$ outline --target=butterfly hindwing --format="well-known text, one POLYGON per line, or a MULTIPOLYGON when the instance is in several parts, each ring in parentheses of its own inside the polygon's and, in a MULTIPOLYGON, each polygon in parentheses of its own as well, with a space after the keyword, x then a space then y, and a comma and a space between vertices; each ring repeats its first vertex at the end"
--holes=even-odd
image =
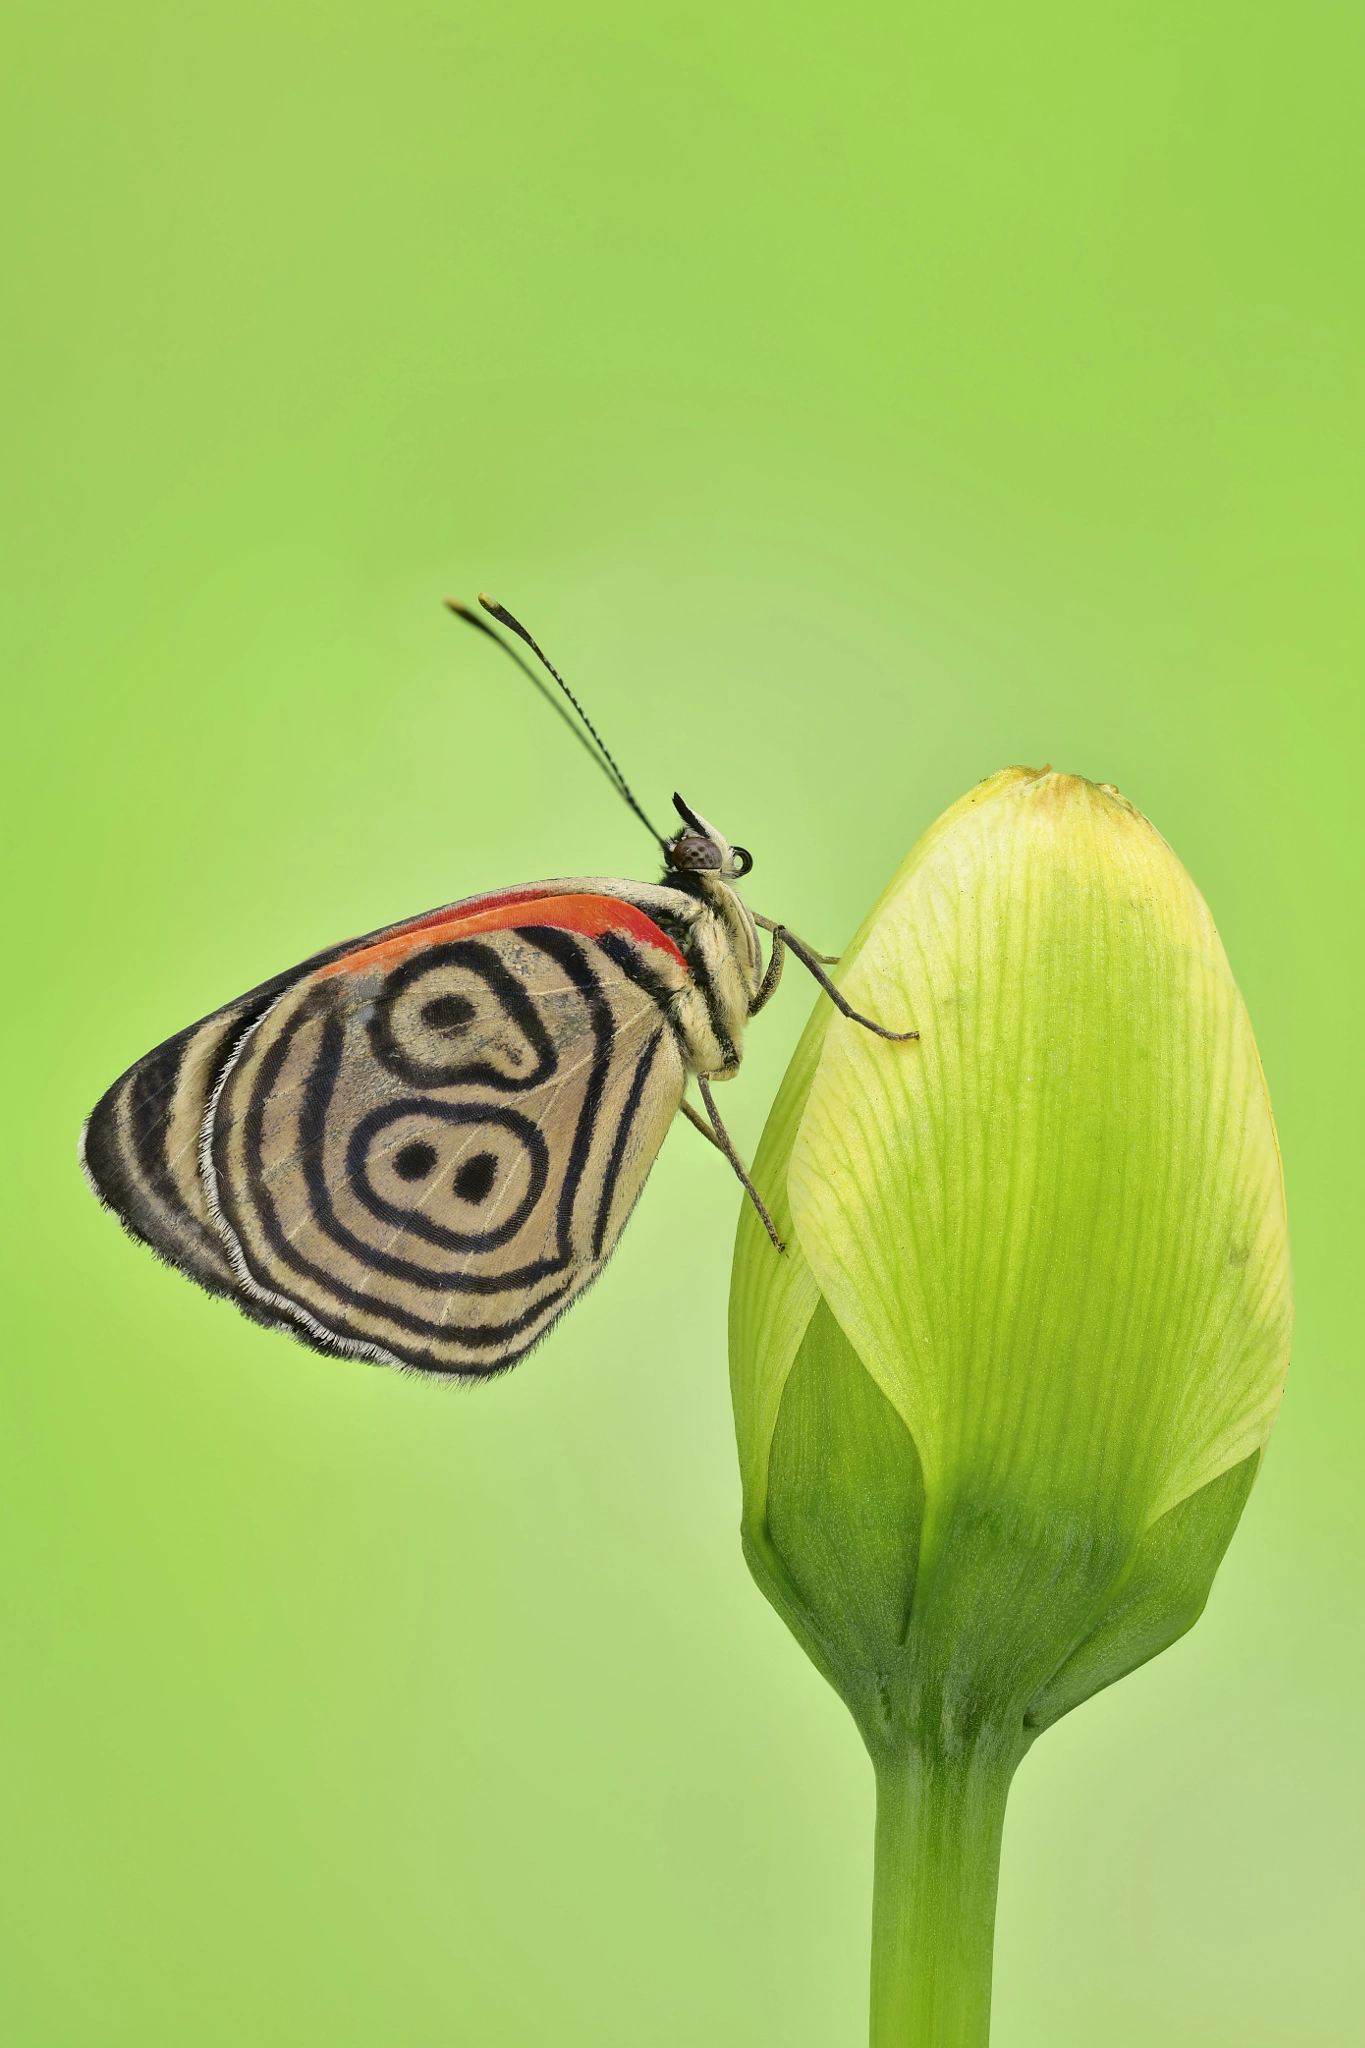
POLYGON ((241 1038, 289 985, 330 962, 388 936, 493 903, 516 900, 517 891, 500 897, 472 899, 325 949, 182 1030, 136 1062, 102 1097, 82 1128, 80 1156, 84 1173, 98 1199, 162 1258, 213 1293, 230 1298, 257 1320, 274 1324, 281 1318, 243 1288, 210 1212, 199 1169, 203 1120, 223 1070, 241 1038))
POLYGON ((203 1184, 239 1288, 268 1314, 299 1320, 308 1339, 439 1372, 485 1374, 514 1364, 603 1267, 682 1099, 685 1067, 666 1009, 688 972, 675 947, 644 914, 610 897, 565 894, 408 929, 291 981, 230 1054, 204 1123, 203 1184))
POLYGON ((278 1321, 259 1300, 247 1299, 210 1212, 199 1169, 203 1119, 219 1077, 238 1041, 293 977, 283 974, 180 1032, 137 1062, 100 1098, 82 1133, 81 1157, 86 1176, 101 1202, 160 1256, 213 1293, 232 1298, 259 1321, 278 1321))

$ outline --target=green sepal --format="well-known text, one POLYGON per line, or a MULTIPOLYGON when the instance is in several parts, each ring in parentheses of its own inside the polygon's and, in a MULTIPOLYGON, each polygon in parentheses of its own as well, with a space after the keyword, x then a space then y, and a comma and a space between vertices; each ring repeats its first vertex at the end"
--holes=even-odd
POLYGON ((763 1526, 747 1530, 746 1552, 756 1580, 860 1723, 875 1731, 887 1726, 902 1676, 918 1558, 925 1492, 917 1452, 904 1423, 864 1367, 823 1299, 814 1311, 783 1389, 769 1460, 767 1517, 763 1526))
POLYGON ((1145 1531, 1129 1571, 1100 1620, 1033 1700, 1024 1718, 1029 1729, 1039 1733, 1094 1694, 1119 1680, 1175 1642, 1195 1624, 1206 1605, 1214 1578, 1255 1481, 1263 1453, 1257 1452, 1169 1510, 1145 1531))
POLYGON ((817 1305, 785 1384, 771 1448, 766 1517, 745 1519, 745 1550, 756 1581, 855 1717, 875 1758, 908 1739, 937 1743, 948 1726, 993 1727, 1027 1747, 1043 1729, 1177 1640, 1199 1617, 1256 1476, 1259 1452, 1178 1504, 1132 1542, 1115 1528, 1098 1544, 1054 1511, 1039 1527, 1028 1509, 956 1502, 940 1567, 927 1579, 916 1607, 925 1506, 923 1475, 913 1439, 822 1299, 817 1305), (1015 1581, 1013 1565, 1028 1556, 1030 1588, 1015 1581), (1037 1561, 1050 1554, 1053 1570, 1038 1574, 1037 1561))

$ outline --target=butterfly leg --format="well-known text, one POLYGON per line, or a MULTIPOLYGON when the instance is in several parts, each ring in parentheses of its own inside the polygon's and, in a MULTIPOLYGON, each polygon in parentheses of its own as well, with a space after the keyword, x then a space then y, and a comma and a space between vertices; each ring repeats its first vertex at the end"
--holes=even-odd
POLYGON ((814 952, 782 925, 755 915, 755 922, 772 934, 772 957, 751 1009, 751 1014, 768 999, 780 978, 782 949, 788 949, 798 958, 829 996, 839 1011, 852 1021, 889 1040, 900 1042, 919 1039, 919 1030, 900 1032, 893 1031, 856 1011, 824 972, 821 963, 827 958, 814 952))
POLYGON ((713 1096, 706 1077, 698 1075, 698 1085, 710 1119, 710 1129, 685 1101, 682 1106, 691 1121, 724 1153, 751 1200, 778 1254, 785 1248, 770 1215, 741 1160, 716 1109, 713 1096))
POLYGON ((709 1124, 692 1106, 685 1098, 680 1106, 681 1112, 694 1127, 718 1150, 724 1153, 724 1148, 709 1124))
MULTIPOLYGON (((755 916, 755 922, 773 936, 769 961, 758 990, 750 1005, 749 1016, 754 1016, 764 1007, 776 990, 781 978, 786 952, 789 947, 795 952, 804 942, 795 941, 785 927, 763 917, 755 916)), ((806 946, 802 955, 827 965, 837 964, 839 956, 825 956, 806 946)))
POLYGON ((749 1005, 749 1017, 757 1015, 774 994, 781 978, 786 949, 780 927, 774 927, 769 960, 758 989, 749 1005))

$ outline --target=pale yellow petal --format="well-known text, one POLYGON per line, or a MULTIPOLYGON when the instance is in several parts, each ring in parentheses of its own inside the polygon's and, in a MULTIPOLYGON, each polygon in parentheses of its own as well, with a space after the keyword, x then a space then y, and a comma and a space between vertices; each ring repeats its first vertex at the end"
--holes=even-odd
POLYGON ((843 985, 860 1010, 923 1033, 919 1044, 890 1045, 839 1017, 826 1022, 786 1176, 796 1230, 819 1290, 916 1439, 930 1496, 961 1485, 1055 1494, 1145 1523, 1261 1446, 1276 1413, 1289 1348, 1290 1299, 1283 1192, 1273 1126, 1250 1026, 1211 918, 1191 880, 1154 828, 1115 792, 1071 776, 1010 770, 955 805, 909 859, 879 903, 843 985))

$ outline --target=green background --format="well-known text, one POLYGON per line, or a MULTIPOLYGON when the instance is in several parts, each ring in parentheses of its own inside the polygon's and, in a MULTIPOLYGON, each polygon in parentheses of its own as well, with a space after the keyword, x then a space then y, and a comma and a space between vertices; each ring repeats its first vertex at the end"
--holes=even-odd
MULTIPOLYGON (((135 1250, 85 1194, 73 1160, 80 1117, 124 1065, 174 1029, 319 945, 466 893, 560 873, 652 873, 649 844, 524 683, 440 610, 440 597, 488 588, 525 615, 585 697, 650 808, 677 786, 758 856, 750 900, 835 951, 921 828, 978 776, 1017 760, 1113 780, 1158 822, 1212 903, 1257 1027, 1284 1143, 1301 1306, 1296 1364, 1268 1463, 1203 1622, 1186 1642, 1049 1733, 1020 1773, 1005 1836, 994 2037, 1000 2048, 1337 2048, 1358 2030, 1362 1888, 1360 926, 1365 32, 1355 5, 700 5, 28 3, 7 10, 7 596, 9 903, 4 1251, 12 1269, 4 1398, 3 2035, 24 2048, 848 2045, 864 2040, 873 1785, 852 1725, 746 1578, 723 1351, 734 1184, 690 1131, 674 1133, 609 1276, 510 1381, 466 1392, 309 1354, 248 1325, 135 1250)), ((723 1104, 750 1149, 809 1002, 789 979, 723 1104)))

